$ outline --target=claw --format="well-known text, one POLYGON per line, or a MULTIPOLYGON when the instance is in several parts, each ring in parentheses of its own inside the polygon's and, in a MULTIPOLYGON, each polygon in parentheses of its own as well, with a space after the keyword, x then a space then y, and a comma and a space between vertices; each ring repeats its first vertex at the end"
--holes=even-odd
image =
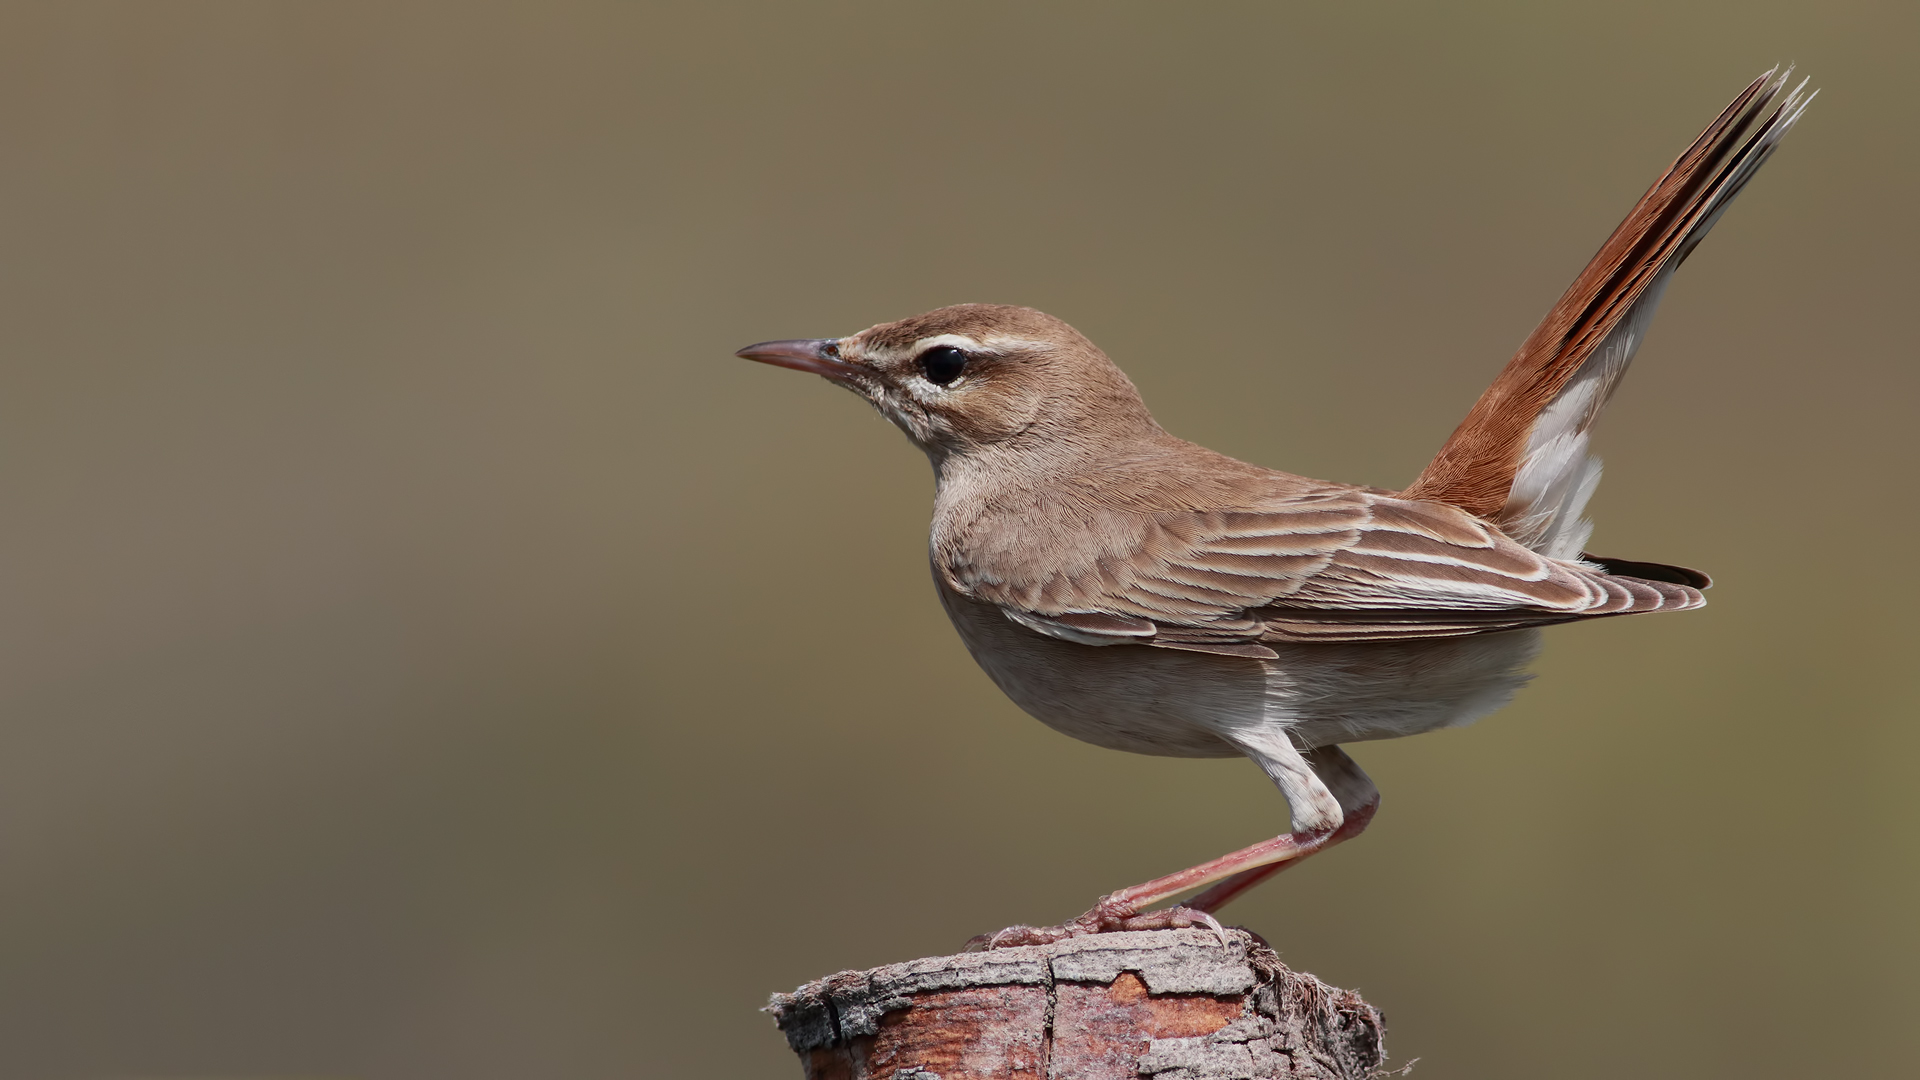
POLYGON ((1169 910, 1205 924, 1216 934, 1223 948, 1229 948, 1231 943, 1224 927, 1213 915, 1207 912, 1181 906, 1177 906, 1169 910))
POLYGON ((1068 938, 1095 931, 1082 928, 1074 924, 1052 927, 1035 927, 1024 925, 1010 926, 994 933, 977 935, 967 941, 962 951, 986 951, 1003 948, 1050 944, 1068 938))
POLYGON ((1054 927, 1011 926, 992 934, 977 935, 966 943, 965 951, 983 951, 1011 947, 1049 944, 1075 937, 1117 931, 1180 929, 1204 926, 1212 930, 1223 948, 1231 948, 1231 940, 1222 924, 1210 913, 1192 908, 1177 906, 1138 914, 1103 899, 1101 904, 1073 921, 1054 927))
POLYGON ((1020 925, 1004 929, 990 936, 987 946, 988 949, 1008 947, 1029 943, 1029 939, 1042 936, 1034 927, 1020 925))

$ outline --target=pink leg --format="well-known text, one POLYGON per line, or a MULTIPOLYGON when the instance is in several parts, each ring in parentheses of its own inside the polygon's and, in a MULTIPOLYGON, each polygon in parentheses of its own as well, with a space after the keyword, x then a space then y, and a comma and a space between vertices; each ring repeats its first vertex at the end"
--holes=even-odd
MULTIPOLYGON (((1199 912, 1214 913, 1227 904, 1279 872, 1297 864, 1301 859, 1296 858, 1244 871, 1216 884, 1181 906, 1199 912)), ((1378 808, 1378 797, 1347 814, 1342 824, 1317 850, 1323 850, 1356 836, 1367 827, 1378 808)))
POLYGON ((1092 933, 1216 925, 1210 913, 1290 864, 1363 831, 1378 806, 1378 792, 1357 765, 1337 747, 1323 747, 1303 754, 1289 744, 1256 757, 1281 786, 1302 828, 1178 872, 1109 894, 1081 917, 1056 927, 1015 926, 970 940, 968 948, 991 948, 1047 943, 1092 933), (1147 912, 1141 909, 1174 895, 1217 882, 1188 905, 1147 912))

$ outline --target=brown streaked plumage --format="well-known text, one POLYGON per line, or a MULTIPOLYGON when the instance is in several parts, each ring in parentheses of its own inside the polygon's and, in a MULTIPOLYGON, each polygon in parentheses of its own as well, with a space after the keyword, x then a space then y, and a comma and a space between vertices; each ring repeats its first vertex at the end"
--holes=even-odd
POLYGON ((1701 605, 1706 576, 1684 568, 1585 555, 1584 505, 1599 477, 1587 434, 1630 361, 1669 278, 1796 120, 1808 99, 1769 73, 1745 89, 1639 202, 1417 480, 1402 493, 1313 480, 1236 461, 1160 429, 1126 376, 1087 339, 1054 317, 1023 307, 970 304, 939 309, 844 338, 760 343, 738 355, 819 374, 864 396, 929 455, 938 480, 929 556, 941 601, 976 661, 1015 702, 1053 728, 1101 746, 1171 756, 1249 756, 1271 776, 1290 804, 1293 828, 1277 838, 1103 898, 1091 911, 1064 926, 1003 930, 986 944, 1026 943, 1115 928, 1191 925, 1274 872, 1361 831, 1376 810, 1378 791, 1339 745, 1465 724, 1503 704, 1520 685, 1544 625, 1701 605), (1211 885, 1184 907, 1145 912, 1147 905, 1211 885))

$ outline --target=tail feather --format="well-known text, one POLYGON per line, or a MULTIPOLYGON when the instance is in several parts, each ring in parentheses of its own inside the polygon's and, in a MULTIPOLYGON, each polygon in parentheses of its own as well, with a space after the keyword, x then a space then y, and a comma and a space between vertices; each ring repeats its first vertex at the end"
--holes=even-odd
POLYGON ((1711 587, 1711 578, 1703 572, 1670 564, 1628 560, 1582 553, 1579 561, 1597 566, 1609 574, 1685 586, 1699 591, 1711 587))
POLYGON ((1774 70, 1752 82, 1649 189, 1475 405, 1461 425, 1402 497, 1448 502, 1497 523, 1515 539, 1552 558, 1577 559, 1592 527, 1580 517, 1600 478, 1600 462, 1589 454, 1589 431, 1627 369, 1675 269, 1691 253, 1799 117, 1812 95, 1803 93, 1806 82, 1786 92, 1787 74, 1774 70))

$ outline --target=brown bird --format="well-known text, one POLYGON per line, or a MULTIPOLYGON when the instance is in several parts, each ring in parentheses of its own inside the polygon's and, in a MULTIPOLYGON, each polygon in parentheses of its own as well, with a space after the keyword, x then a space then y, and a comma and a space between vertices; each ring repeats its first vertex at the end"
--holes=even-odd
POLYGON ((1522 683, 1544 625, 1608 616, 1699 607, 1709 579, 1691 569, 1584 554, 1591 526, 1581 515, 1601 473, 1588 448, 1590 429, 1624 373, 1672 276, 1797 119, 1811 97, 1771 71, 1747 86, 1644 195, 1415 481, 1400 493, 1310 479, 1241 462, 1170 435, 1154 421, 1132 383, 1098 348, 1062 321, 1026 307, 974 304, 948 307, 837 339, 766 341, 737 355, 818 374, 865 397, 930 457, 938 481, 929 552, 940 600, 975 660, 1016 704, 1054 729, 1097 745, 1152 755, 1251 757, 1278 786, 1291 808, 1290 832, 1106 897, 1063 927, 1012 927, 975 944, 1030 944, 1098 931, 1194 925, 1269 875, 1363 830, 1378 806, 1378 790, 1340 745, 1463 725, 1502 706, 1522 683), (1149 912, 1148 906, 1204 886, 1186 905, 1149 912))

